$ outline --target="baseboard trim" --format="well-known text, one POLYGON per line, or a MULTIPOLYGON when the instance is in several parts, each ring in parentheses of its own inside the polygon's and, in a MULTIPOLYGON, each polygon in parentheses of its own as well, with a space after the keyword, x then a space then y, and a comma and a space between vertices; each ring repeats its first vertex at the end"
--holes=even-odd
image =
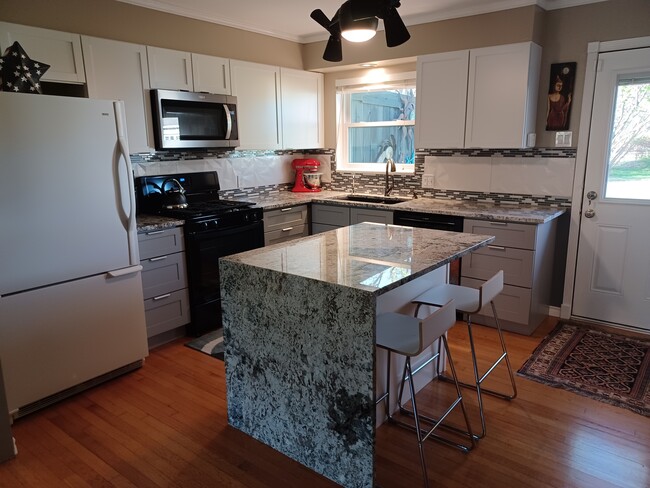
POLYGON ((561 312, 560 307, 550 306, 548 308, 548 315, 552 317, 557 317, 559 318, 561 316, 560 313, 561 312))

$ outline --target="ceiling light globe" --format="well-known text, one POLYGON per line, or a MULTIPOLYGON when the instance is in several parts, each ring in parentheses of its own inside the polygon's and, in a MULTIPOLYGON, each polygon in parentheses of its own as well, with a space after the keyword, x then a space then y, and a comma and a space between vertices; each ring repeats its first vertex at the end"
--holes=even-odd
POLYGON ((372 29, 349 29, 341 32, 342 37, 351 42, 364 42, 369 40, 375 36, 376 31, 372 29))

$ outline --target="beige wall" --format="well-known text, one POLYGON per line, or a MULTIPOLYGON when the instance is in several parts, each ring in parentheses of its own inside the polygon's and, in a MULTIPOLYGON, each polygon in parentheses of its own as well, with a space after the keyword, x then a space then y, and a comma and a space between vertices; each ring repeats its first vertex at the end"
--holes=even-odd
POLYGON ((142 44, 293 68, 302 69, 301 44, 211 23, 173 15, 112 0, 0 0, 0 20, 16 23, 142 44))
POLYGON ((335 119, 334 87, 336 78, 354 78, 364 73, 355 68, 360 62, 387 61, 395 65, 386 69, 392 72, 414 69, 413 57, 423 54, 534 40, 543 47, 543 53, 537 123, 537 147, 554 147, 554 132, 545 132, 546 98, 551 63, 576 61, 578 65, 570 126, 574 134, 574 147, 577 142, 586 56, 588 42, 650 36, 650 0, 614 0, 546 12, 535 6, 523 7, 494 13, 437 22, 410 27, 411 41, 395 48, 386 48, 382 31, 368 43, 354 45, 344 41, 344 63, 330 63, 322 60, 325 41, 303 45, 271 37, 147 9, 111 0, 0 0, 0 20, 144 44, 295 68, 326 72, 325 117, 326 147, 335 147, 335 119), (408 64, 404 64, 403 58, 410 58, 408 64))

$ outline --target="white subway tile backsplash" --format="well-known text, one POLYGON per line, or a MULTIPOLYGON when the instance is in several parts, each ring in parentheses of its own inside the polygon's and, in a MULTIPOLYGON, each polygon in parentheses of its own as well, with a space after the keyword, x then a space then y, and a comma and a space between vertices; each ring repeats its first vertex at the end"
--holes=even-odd
POLYGON ((508 193, 539 195, 546 195, 562 197, 571 197, 572 193, 575 162, 575 158, 527 158, 519 157, 511 158, 493 157, 491 163, 491 177, 490 192, 495 193, 503 192, 508 193))
POLYGON ((434 187, 437 189, 448 189, 452 190, 486 192, 490 191, 490 184, 491 166, 489 157, 447 157, 427 156, 425 159, 425 173, 427 170, 427 162, 433 170, 434 178, 434 187))

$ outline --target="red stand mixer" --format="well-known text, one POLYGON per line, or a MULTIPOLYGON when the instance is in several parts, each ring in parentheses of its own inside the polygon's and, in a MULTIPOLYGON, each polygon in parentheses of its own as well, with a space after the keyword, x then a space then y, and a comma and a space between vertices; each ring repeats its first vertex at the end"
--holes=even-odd
POLYGON ((295 171, 295 183, 292 192, 317 192, 321 191, 321 173, 316 172, 320 166, 320 161, 313 159, 294 159, 292 162, 292 167, 295 171))

